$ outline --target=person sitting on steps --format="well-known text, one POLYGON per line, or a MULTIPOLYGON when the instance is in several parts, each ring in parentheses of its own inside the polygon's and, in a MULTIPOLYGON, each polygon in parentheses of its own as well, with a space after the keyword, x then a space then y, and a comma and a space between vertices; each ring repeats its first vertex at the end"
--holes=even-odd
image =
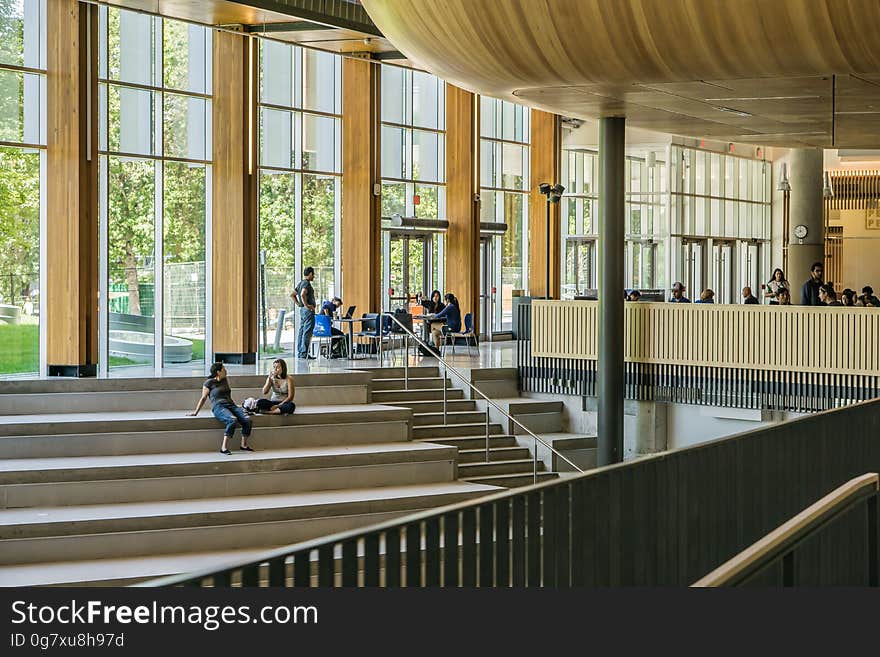
POLYGON ((271 395, 269 399, 258 399, 255 405, 261 414, 292 414, 295 410, 296 406, 293 400, 295 390, 294 377, 288 374, 286 362, 282 359, 276 359, 273 363, 273 368, 262 388, 262 394, 268 394, 271 388, 271 395))
POLYGON ((242 429, 241 450, 250 452, 255 451, 247 444, 252 431, 253 423, 245 409, 235 404, 231 397, 231 391, 226 370, 223 363, 217 362, 212 364, 210 371, 211 377, 204 382, 201 396, 194 411, 187 415, 196 417, 209 396, 212 404, 212 412, 215 418, 226 425, 220 450, 223 455, 231 455, 228 445, 228 440, 234 436, 236 424, 240 424, 242 429))

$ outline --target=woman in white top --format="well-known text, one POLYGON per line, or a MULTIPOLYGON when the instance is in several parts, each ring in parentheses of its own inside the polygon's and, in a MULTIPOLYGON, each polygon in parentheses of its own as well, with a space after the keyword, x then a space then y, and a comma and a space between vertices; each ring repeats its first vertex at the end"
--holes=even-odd
POLYGON ((774 270, 770 280, 766 286, 766 291, 763 297, 770 299, 769 303, 772 305, 778 305, 779 303, 778 296, 781 289, 787 289, 790 295, 790 284, 785 278, 784 272, 779 268, 774 269, 774 270))
POLYGON ((257 408, 261 413, 270 414, 292 414, 296 407, 293 399, 295 392, 295 384, 292 376, 288 374, 286 362, 282 359, 276 359, 273 363, 273 369, 267 378, 262 389, 263 394, 271 393, 270 399, 257 399, 257 408))

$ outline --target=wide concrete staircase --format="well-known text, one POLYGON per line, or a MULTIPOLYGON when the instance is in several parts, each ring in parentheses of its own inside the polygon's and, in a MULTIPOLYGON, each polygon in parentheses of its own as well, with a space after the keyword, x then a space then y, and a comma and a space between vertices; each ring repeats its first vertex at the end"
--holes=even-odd
MULTIPOLYGON (((222 428, 208 411, 191 418, 183 414, 194 406, 202 379, 5 382, 0 389, 0 414, 6 416, 0 428, 0 586, 122 584, 209 567, 255 555, 267 549, 377 522, 436 506, 459 502, 499 490, 476 480, 458 480, 456 446, 412 439, 412 413, 406 408, 368 402, 373 376, 367 372, 297 376, 297 413, 291 417, 257 416, 252 440, 256 453, 234 451, 231 457, 217 453, 222 428)), ((232 377, 236 401, 255 394, 264 377, 232 377)))
MULTIPOLYGON (((518 443, 516 437, 499 422, 490 422, 488 459, 486 447, 486 412, 478 408, 477 401, 465 398, 464 390, 452 387, 452 381, 447 378, 447 414, 444 422, 443 403, 443 380, 438 367, 410 367, 407 389, 404 368, 389 367, 373 371, 372 398, 373 402, 411 409, 413 413, 413 439, 418 442, 448 445, 458 449, 459 476, 462 481, 506 487, 532 485, 534 467, 529 448, 518 443)), ((557 477, 556 472, 547 472, 543 462, 538 462, 538 482, 557 477)))

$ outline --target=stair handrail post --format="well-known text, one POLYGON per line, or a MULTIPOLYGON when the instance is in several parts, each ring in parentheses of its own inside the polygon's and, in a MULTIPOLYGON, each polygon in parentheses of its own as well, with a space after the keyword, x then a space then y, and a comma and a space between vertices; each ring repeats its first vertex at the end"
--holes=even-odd
POLYGON ((404 360, 405 386, 405 390, 409 390, 408 362, 409 361, 408 354, 408 347, 409 339, 406 335, 406 346, 404 350, 404 360))
POLYGON ((534 446, 533 463, 533 484, 537 484, 537 478, 538 456, 538 444, 536 441, 534 446))
POLYGON ((444 425, 447 424, 447 370, 444 362, 443 375, 442 374, 443 383, 443 421, 444 425))
MULTIPOLYGON (((507 419, 509 423, 518 427, 535 441, 536 453, 538 444, 542 445, 570 466, 575 472, 582 473, 583 469, 557 450, 551 443, 546 442, 530 429, 491 399, 456 369, 450 366, 442 356, 438 356, 438 361, 444 365, 444 425, 446 421, 446 383, 447 373, 450 369, 454 375, 472 391, 485 401, 488 407, 492 407, 507 419)), ((400 322, 396 316, 389 314, 390 319, 398 324, 403 330, 407 334, 425 349, 429 348, 425 342, 400 322)), ((535 464, 535 479, 536 481, 537 464, 535 464)))
POLYGON ((487 403, 486 407, 485 426, 485 440, 486 458, 486 462, 489 463, 490 461, 490 407, 487 403))

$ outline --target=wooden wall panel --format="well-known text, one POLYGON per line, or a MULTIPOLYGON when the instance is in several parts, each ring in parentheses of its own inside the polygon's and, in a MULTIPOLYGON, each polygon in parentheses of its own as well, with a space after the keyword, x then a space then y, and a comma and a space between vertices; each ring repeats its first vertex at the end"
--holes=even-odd
MULTIPOLYGON (((753 370, 869 375, 874 377, 880 369, 880 350, 860 346, 880 344, 880 309, 722 305, 643 303, 625 304, 625 360, 632 363, 704 366, 753 370), (786 345, 782 348, 768 348, 768 345, 786 345), (796 348, 806 344, 810 349, 796 348)), ((598 301, 555 301, 533 300, 531 326, 532 354, 538 357, 595 360, 597 356, 598 301)))
POLYGON ((257 348, 256 313, 257 295, 257 171, 255 133, 256 119, 257 49, 253 39, 231 33, 215 32, 213 42, 213 113, 213 173, 212 254, 213 350, 215 358, 234 363, 254 363, 257 348))
POLYGON ((98 345, 98 196, 97 111, 87 112, 87 106, 97 108, 97 79, 88 61, 97 61, 97 9, 73 0, 54 0, 47 4, 47 30, 50 37, 47 43, 47 122, 46 233, 43 237, 46 251, 46 315, 42 318, 47 333, 46 356, 49 375, 70 376, 95 376, 97 369, 98 345))
POLYGON ((478 128, 479 124, 477 96, 452 85, 446 84, 446 204, 449 226, 446 236, 446 264, 445 289, 457 295, 463 313, 473 312, 477 331, 481 330, 479 309, 480 273, 479 208, 474 199, 478 191, 478 128))
POLYGON ((343 165, 342 188, 342 225, 341 264, 343 297, 346 305, 356 305, 358 314, 378 311, 380 307, 381 278, 380 265, 381 244, 380 240, 381 198, 374 193, 374 186, 380 182, 379 159, 379 134, 378 123, 380 95, 380 67, 365 60, 345 58, 343 62, 343 131, 342 154, 343 165))
MULTIPOLYGON (((530 163, 529 232, 529 265, 530 295, 543 298, 548 295, 546 282, 547 242, 546 228, 547 224, 546 197, 538 191, 540 184, 546 182, 550 184, 562 183, 560 163, 561 135, 559 116, 538 110, 531 111, 530 163)), ((560 298, 560 203, 552 203, 550 215, 550 298, 560 298)))

